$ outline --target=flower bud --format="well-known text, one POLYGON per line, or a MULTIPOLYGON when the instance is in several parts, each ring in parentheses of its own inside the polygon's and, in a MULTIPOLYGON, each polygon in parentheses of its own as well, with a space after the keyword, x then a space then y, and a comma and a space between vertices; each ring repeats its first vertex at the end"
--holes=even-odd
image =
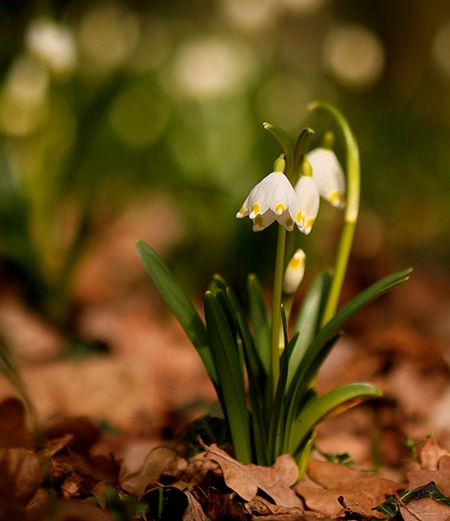
POLYGON ((283 292, 287 295, 291 295, 295 293, 299 286, 303 278, 305 269, 305 254, 302 249, 298 249, 292 257, 289 262, 287 267, 285 271, 283 282, 283 292))

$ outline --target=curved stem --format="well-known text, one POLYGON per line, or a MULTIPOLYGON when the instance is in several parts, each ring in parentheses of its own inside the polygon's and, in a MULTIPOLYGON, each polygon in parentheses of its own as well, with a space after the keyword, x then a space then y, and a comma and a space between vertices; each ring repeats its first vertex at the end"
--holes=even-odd
POLYGON ((323 114, 336 124, 342 135, 346 153, 347 177, 347 200, 344 217, 344 225, 341 236, 336 258, 334 275, 322 319, 321 326, 324 326, 335 314, 339 300, 346 271, 353 240, 356 223, 358 218, 360 194, 360 168, 359 151, 357 143, 353 133, 347 121, 341 113, 334 106, 322 101, 317 101, 310 104, 308 108, 323 114))

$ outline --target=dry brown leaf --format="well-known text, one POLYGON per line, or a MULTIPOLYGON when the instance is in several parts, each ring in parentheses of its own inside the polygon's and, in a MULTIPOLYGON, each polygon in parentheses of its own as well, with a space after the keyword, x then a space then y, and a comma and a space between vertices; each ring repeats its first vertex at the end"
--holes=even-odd
POLYGON ((264 467, 251 464, 242 464, 217 447, 217 445, 213 444, 209 447, 203 445, 206 451, 204 457, 215 460, 221 467, 223 472, 225 482, 228 487, 233 490, 241 497, 247 501, 253 500, 256 496, 259 489, 271 497, 276 504, 288 507, 302 506, 301 501, 290 487, 295 483, 298 477, 298 468, 292 456, 286 454, 279 457, 273 466, 269 467, 264 467))
POLYGON ((420 458, 421 468, 427 470, 433 471, 438 469, 440 459, 444 456, 450 456, 450 453, 445 449, 439 446, 434 437, 429 437, 426 441, 422 449, 420 454, 420 458))
POLYGON ((354 489, 327 490, 322 488, 316 488, 300 483, 294 487, 297 494, 301 496, 309 510, 329 516, 338 516, 343 513, 347 508, 353 512, 369 515, 372 517, 385 517, 381 514, 377 515, 377 511, 370 511, 376 505, 370 491, 354 489), (339 498, 343 498, 345 502, 346 508, 339 502, 339 498))
POLYGON ((410 501, 407 505, 403 504, 399 504, 399 510, 404 521, 447 521, 450 517, 450 507, 430 498, 420 498, 422 499, 410 501))
POLYGON ((329 490, 360 490, 369 491, 375 502, 373 506, 375 506, 383 501, 387 495, 400 490, 404 488, 404 485, 371 473, 364 472, 351 468, 329 462, 310 459, 308 467, 308 476, 316 483, 329 490))
POLYGON ((446 496, 450 496, 450 456, 444 456, 440 458, 437 470, 418 470, 407 472, 408 485, 408 489, 413 489, 427 484, 431 481, 435 482, 437 488, 446 496))
POLYGON ((0 403, 0 446, 5 448, 22 447, 29 449, 33 449, 35 445, 35 441, 26 424, 26 415, 25 408, 22 401, 14 397, 11 397, 4 400, 0 403))
POLYGON ((160 477, 163 472, 168 470, 175 465, 180 458, 175 451, 167 447, 157 447, 150 452, 138 474, 132 478, 127 480, 122 484, 122 488, 128 492, 134 494, 140 499, 142 498, 148 485, 158 482, 160 477))
POLYGON ((42 480, 42 462, 39 456, 27 450, 20 448, 14 448, 12 449, 0 449, 0 496, 5 497, 12 497, 18 500, 22 505, 26 506, 31 500, 37 492, 42 480))
POLYGON ((188 500, 188 505, 182 517, 182 521, 206 521, 206 516, 199 502, 189 491, 184 491, 185 494, 188 500))

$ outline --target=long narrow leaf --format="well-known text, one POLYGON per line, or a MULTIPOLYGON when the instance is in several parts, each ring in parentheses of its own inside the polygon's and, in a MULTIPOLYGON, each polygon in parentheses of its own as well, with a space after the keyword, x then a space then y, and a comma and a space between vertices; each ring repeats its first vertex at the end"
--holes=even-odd
POLYGON ((249 424, 243 376, 241 368, 241 362, 236 341, 231 331, 225 314, 216 297, 210 292, 205 293, 205 317, 207 325, 208 336, 212 351, 222 394, 222 404, 229 426, 236 458, 243 463, 250 463, 252 459, 249 424))
POLYGON ((264 419, 264 415, 262 407, 264 390, 267 382, 267 378, 255 348, 253 339, 248 328, 243 311, 236 296, 229 286, 226 289, 226 295, 233 311, 239 332, 243 345, 244 356, 249 388, 249 394, 251 410, 251 423, 253 436, 252 437, 257 463, 261 465, 269 465, 266 429, 264 419))
POLYGON ((166 302, 169 306, 192 343, 197 350, 208 373, 211 379, 218 390, 218 382, 217 373, 213 361, 208 343, 208 338, 205 326, 194 307, 188 298, 178 285, 170 271, 162 260, 152 248, 143 241, 137 241, 136 246, 140 257, 147 271, 166 302))
POLYGON ((382 395, 382 391, 377 387, 373 385, 365 383, 355 383, 342 386, 334 389, 322 396, 312 400, 308 403, 294 423, 293 422, 289 449, 289 453, 295 454, 303 442, 306 437, 310 435, 314 428, 320 423, 330 418, 338 415, 367 399, 379 397, 382 395))
POLYGON ((27 388, 18 368, 13 360, 2 345, 0 345, 0 373, 3 373, 4 375, 16 391, 19 397, 22 401, 28 414, 35 439, 38 445, 43 444, 43 431, 40 424, 36 410, 30 396, 27 388))
POLYGON ((316 399, 317 394, 311 384, 312 377, 310 374, 315 375, 340 337, 342 333, 337 333, 325 343, 312 361, 309 367, 309 373, 303 377, 303 381, 299 382, 295 389, 296 393, 289 393, 286 397, 285 432, 284 451, 288 452, 291 442, 290 442, 294 420, 300 415, 303 408, 308 404, 310 400, 316 399))
POLYGON ((331 275, 328 271, 322 273, 316 278, 306 294, 294 325, 294 331, 300 333, 292 353, 289 368, 287 383, 287 389, 288 389, 307 348, 311 343, 319 328, 321 320, 321 317, 331 283, 331 275))
POLYGON ((286 428, 285 421, 285 392, 290 360, 295 343, 296 344, 298 333, 288 344, 287 339, 287 327, 285 319, 283 322, 285 338, 285 348, 280 359, 280 374, 275 395, 270 412, 269 435, 269 448, 271 451, 271 460, 274 462, 278 456, 283 453, 282 447, 285 443, 286 428))
POLYGON ((313 341, 308 348, 296 372, 288 394, 288 401, 289 405, 288 418, 291 423, 298 407, 309 388, 312 380, 316 375, 316 369, 319 365, 317 361, 318 357, 322 363, 325 358, 324 353, 328 354, 329 350, 329 346, 328 342, 333 338, 345 322, 359 310, 367 304, 384 293, 407 280, 412 269, 406 269, 390 275, 372 285, 347 304, 318 332, 313 341))
POLYGON ((261 465, 268 465, 269 461, 267 451, 267 440, 262 403, 263 394, 267 378, 255 348, 253 338, 248 328, 242 308, 236 296, 225 279, 221 275, 215 274, 209 288, 215 294, 227 317, 233 332, 233 334, 236 327, 242 340, 243 352, 247 374, 249 389, 251 424, 253 444, 257 463, 261 465))
POLYGON ((247 281, 247 288, 249 303, 250 317, 253 333, 255 346, 260 360, 267 376, 270 374, 271 354, 271 321, 261 286, 255 274, 249 274, 247 281))

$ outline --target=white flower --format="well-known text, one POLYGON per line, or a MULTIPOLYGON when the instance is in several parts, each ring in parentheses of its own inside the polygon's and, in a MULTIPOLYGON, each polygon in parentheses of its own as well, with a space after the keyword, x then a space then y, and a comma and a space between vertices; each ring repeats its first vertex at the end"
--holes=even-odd
POLYGON ((287 295, 291 295, 295 293, 299 286, 303 278, 305 269, 305 254, 302 249, 298 249, 292 257, 289 262, 286 268, 283 281, 283 292, 287 295))
POLYGON ((345 177, 341 166, 335 154, 331 149, 323 148, 317 148, 307 154, 307 159, 312 168, 313 178, 318 188, 320 195, 330 202, 333 206, 342 208, 345 204, 345 194, 346 188, 345 177))
POLYGON ((319 192, 316 184, 312 177, 307 175, 302 175, 295 187, 295 191, 299 200, 300 208, 300 216, 298 224, 300 231, 306 234, 309 234, 316 218, 319 208, 320 201, 319 192))
POLYGON ((300 217, 300 205, 293 187, 287 177, 281 172, 272 172, 254 187, 244 202, 236 217, 241 218, 248 215, 253 221, 253 231, 260 231, 266 228, 276 220, 291 232, 295 224, 299 225, 300 217))

